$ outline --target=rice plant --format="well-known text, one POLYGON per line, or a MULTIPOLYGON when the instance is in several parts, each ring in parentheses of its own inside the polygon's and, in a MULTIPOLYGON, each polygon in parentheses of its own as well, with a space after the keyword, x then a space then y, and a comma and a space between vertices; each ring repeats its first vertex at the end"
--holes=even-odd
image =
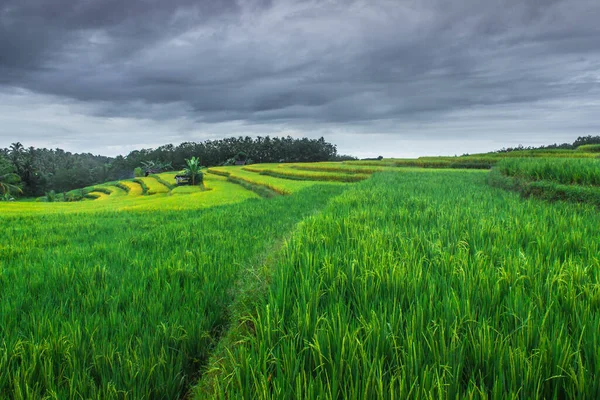
POLYGON ((507 159, 503 160, 496 165, 496 168, 502 175, 535 181, 546 180, 569 185, 579 185, 600 186, 600 159, 568 159, 546 158, 538 158, 536 159, 507 159))
POLYGON ((273 264, 263 274, 270 283, 264 294, 239 319, 226 348, 216 354, 209 367, 211 380, 201 381, 196 393, 197 398, 359 398, 364 399, 401 398, 599 398, 600 390, 600 214, 592 207, 559 203, 545 203, 486 186, 486 173, 447 170, 433 172, 383 173, 350 188, 329 204, 321 214, 306 219, 273 264))
POLYGON ((509 159, 499 162, 489 174, 488 181, 490 185, 518 192, 525 197, 532 196, 551 201, 563 201, 583 203, 588 203, 600 207, 600 160, 593 159, 568 160, 564 159, 509 159))
MULTIPOLYGON (((299 180, 281 179, 277 177, 269 176, 265 174, 261 174, 262 169, 258 170, 254 170, 255 166, 244 168, 252 168, 249 170, 241 167, 229 166, 223 167, 213 167, 208 169, 209 174, 215 174, 236 179, 255 185, 263 186, 280 194, 287 195, 309 187, 314 186, 318 182, 306 180, 299 180)), ((271 168, 276 167, 271 164, 271 168)), ((332 182, 331 184, 336 184, 332 182)))
POLYGON ((183 397, 191 383, 195 381, 212 348, 227 324, 227 306, 235 296, 235 283, 244 277, 244 271, 303 217, 323 207, 327 200, 343 189, 339 186, 312 187, 310 192, 264 201, 237 185, 218 180, 213 182, 214 190, 181 196, 156 195, 150 196, 124 196, 117 201, 93 201, 70 204, 32 204, 40 207, 37 213, 29 212, 26 203, 17 204, 20 213, 0 213, 3 234, 0 239, 0 398, 30 399, 47 398, 123 398, 142 399, 183 397), (211 208, 191 207, 196 199, 211 199, 219 200, 211 208), (243 198, 227 206, 225 189, 243 198), (79 212, 65 212, 65 205, 79 212))
POLYGON ((0 202, 0 340, 0 398, 317 398, 321 399, 354 398, 600 398, 600 213, 588 204, 548 203, 491 187, 487 182, 544 198, 551 196, 591 203, 598 197, 598 159, 502 159, 480 156, 374 160, 333 163, 258 164, 245 167, 213 167, 204 174, 204 186, 175 186, 176 171, 80 189, 80 193, 98 198, 75 202, 0 202), (268 191, 286 195, 264 200, 268 191), (491 172, 475 170, 497 162, 491 172), (342 181, 361 181, 350 186, 342 181))

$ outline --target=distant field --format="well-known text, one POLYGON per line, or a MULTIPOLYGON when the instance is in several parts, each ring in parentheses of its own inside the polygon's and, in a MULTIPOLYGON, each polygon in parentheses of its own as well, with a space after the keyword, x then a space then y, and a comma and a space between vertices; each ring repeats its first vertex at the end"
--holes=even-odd
POLYGON ((0 399, 68 398, 144 399, 165 398, 331 399, 346 398, 600 398, 600 160, 592 147, 575 150, 539 152, 530 158, 528 151, 473 156, 212 167, 204 171, 203 186, 176 186, 175 172, 102 184, 56 195, 58 199, 83 199, 70 202, 25 201, 0 203, 0 362, 0 399))
MULTIPOLYGON (((281 164, 277 165, 269 164, 259 164, 243 167, 243 170, 284 179, 298 180, 317 181, 344 182, 355 182, 366 179, 370 176, 355 169, 351 174, 341 169, 336 170, 332 169, 324 170, 317 167, 309 168, 311 167, 299 168, 299 164, 281 164)), ((313 163, 314 166, 320 163, 313 163)))
MULTIPOLYGON (((287 195, 312 186, 318 182, 305 180, 297 180, 281 179, 278 177, 274 177, 260 174, 252 171, 252 169, 260 167, 254 166, 250 166, 251 170, 248 170, 243 167, 238 166, 236 167, 213 167, 208 169, 209 173, 217 174, 235 180, 239 180, 254 185, 263 186, 281 194, 287 195)), ((270 164, 271 167, 275 168, 276 164, 270 164)))
POLYGON ((576 150, 563 150, 559 149, 539 150, 519 150, 508 152, 498 152, 459 156, 451 157, 446 156, 436 157, 420 157, 416 159, 407 159, 385 158, 381 160, 368 160, 346 161, 343 164, 354 165, 389 167, 406 167, 439 168, 474 169, 489 169, 501 160, 509 158, 563 158, 567 159, 582 158, 598 158, 598 151, 595 145, 583 146, 576 150))
MULTIPOLYGON (((45 214, 50 213, 70 213, 139 210, 155 211, 160 210, 172 210, 195 209, 239 202, 252 198, 257 198, 257 195, 235 184, 228 182, 213 175, 207 174, 205 181, 206 190, 184 186, 176 188, 171 191, 154 179, 146 179, 150 189, 148 195, 142 195, 142 185, 132 181, 122 181, 121 184, 131 189, 125 195, 121 192, 109 195, 99 194, 105 201, 91 201, 67 203, 63 202, 54 203, 34 202, 0 203, 0 213, 5 214, 21 215, 27 213, 45 214), (184 193, 190 194, 184 199, 171 195, 184 193)), ((169 178, 170 173, 166 173, 164 178, 169 178)))

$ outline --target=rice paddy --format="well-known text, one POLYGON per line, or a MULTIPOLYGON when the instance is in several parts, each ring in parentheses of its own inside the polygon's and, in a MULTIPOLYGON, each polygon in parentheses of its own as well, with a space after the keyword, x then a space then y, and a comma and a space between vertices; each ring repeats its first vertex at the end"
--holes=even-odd
POLYGON ((208 178, 206 183, 212 190, 178 196, 160 194, 114 199, 103 193, 106 199, 74 203, 27 203, 6 205, 21 209, 20 213, 2 214, 1 221, 5 233, 0 239, 0 355, 0 398, 179 398, 195 380, 225 324, 227 307, 235 293, 231 290, 245 268, 257 260, 302 218, 323 206, 327 199, 344 188, 337 186, 313 187, 310 192, 264 202, 237 185, 218 179, 208 178), (221 192, 242 197, 231 205, 221 193, 216 199, 220 202, 209 209, 201 196, 210 197, 221 192), (40 213, 34 216, 26 209, 35 205, 40 213), (79 212, 64 212, 66 207, 75 207, 79 212), (62 211, 42 212, 57 206, 62 211), (115 203, 114 209, 103 207, 115 203), (92 203, 98 210, 88 209, 92 203))
POLYGON ((513 159, 488 163, 473 157, 466 166, 452 157, 411 162, 396 159, 334 163, 263 164, 208 169, 202 186, 175 186, 176 171, 82 188, 83 201, 0 203, 0 349, 0 398, 21 399, 56 398, 148 399, 161 398, 323 398, 600 398, 600 205, 577 197, 540 195, 540 187, 587 191, 597 200, 599 162, 580 150, 570 152, 586 155, 581 159, 557 159, 513 159), (492 186, 524 192, 525 186, 549 202, 492 186))
POLYGON ((559 200, 571 202, 592 204, 600 208, 600 159, 582 159, 570 160, 557 158, 553 159, 545 158, 537 159, 506 159, 499 162, 489 174, 488 180, 491 185, 518 192, 525 196, 533 196, 552 201, 559 200))
POLYGON ((243 167, 243 170, 280 178, 296 180, 319 181, 344 182, 355 182, 369 178, 368 174, 355 171, 348 173, 340 169, 336 170, 331 169, 327 170, 320 170, 316 167, 310 168, 310 165, 319 165, 314 163, 308 163, 304 168, 298 168, 298 164, 289 165, 285 164, 274 165, 262 164, 243 167))
POLYGON ((284 195, 288 195, 298 191, 315 185, 318 182, 306 180, 282 179, 282 177, 278 177, 261 174, 262 169, 258 166, 242 167, 213 167, 208 170, 211 174, 216 174, 227 177, 231 181, 241 181, 253 185, 263 186, 277 193, 284 195))
POLYGON ((505 176, 514 177, 529 180, 538 181, 545 180, 568 185, 600 186, 600 159, 574 159, 576 160, 549 158, 542 158, 540 159, 506 159, 497 164, 496 168, 505 176))
POLYGON ((596 398, 600 389, 600 214, 592 207, 524 200, 513 194, 485 186, 485 173, 448 171, 414 172, 403 174, 386 173, 354 186, 332 201, 321 214, 305 219, 267 274, 270 284, 264 297, 241 314, 227 349, 212 359, 212 378, 198 389, 198 398, 365 398, 596 398))

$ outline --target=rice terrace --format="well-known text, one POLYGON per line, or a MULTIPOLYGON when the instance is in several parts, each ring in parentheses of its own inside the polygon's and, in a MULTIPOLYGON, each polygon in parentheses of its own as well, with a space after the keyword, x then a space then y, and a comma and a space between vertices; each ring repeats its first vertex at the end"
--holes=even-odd
POLYGON ((0 155, 4 200, 0 207, 0 398, 12 399, 242 399, 302 399, 507 398, 590 399, 600 396, 600 159, 597 144, 563 149, 522 149, 456 157, 437 157, 273 163, 249 162, 257 154, 238 152, 226 162, 203 168, 202 157, 186 157, 176 170, 160 161, 133 162, 136 177, 115 179, 61 193, 50 192, 38 197, 18 197, 25 187, 17 172, 28 152, 16 144, 0 155))

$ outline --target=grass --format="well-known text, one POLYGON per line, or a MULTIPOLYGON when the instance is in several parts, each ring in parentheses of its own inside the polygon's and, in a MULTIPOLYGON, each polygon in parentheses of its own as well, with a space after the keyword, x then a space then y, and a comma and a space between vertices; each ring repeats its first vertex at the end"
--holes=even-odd
POLYGON ((132 180, 134 181, 132 182, 139 184, 142 189, 142 195, 147 195, 149 191, 149 188, 146 183, 142 178, 136 178, 132 180))
POLYGON ((575 150, 557 149, 518 150, 507 152, 497 152, 467 155, 450 157, 449 156, 431 157, 421 157, 414 159, 385 158, 380 160, 367 160, 345 161, 342 163, 354 166, 395 167, 443 168, 466 169, 490 169, 501 160, 515 158, 550 158, 557 159, 561 158, 570 160, 580 158, 586 159, 598 157, 598 149, 593 145, 584 145, 575 150))
POLYGON ((319 181, 342 182, 355 182, 366 179, 370 176, 368 174, 358 173, 333 172, 329 170, 305 169, 297 168, 297 165, 280 164, 275 166, 272 164, 259 164, 248 166, 242 168, 243 170, 253 172, 278 178, 297 180, 319 181))
POLYGON ((587 145, 582 145, 578 147, 577 147, 576 151, 582 152, 593 153, 600 153, 600 144, 589 144, 587 145))
MULTIPOLYGON (((161 175, 157 174, 153 174, 149 176, 155 179, 162 185, 168 189, 169 191, 172 190, 177 187, 176 183, 169 182, 168 180, 163 179, 163 177, 161 175)), ((171 176, 169 173, 169 177, 171 176)))
MULTIPOLYGON (((47 213, 34 216, 26 212, 10 216, 3 213, 0 222, 6 229, 0 241, 0 398, 180 398, 194 380, 227 322, 226 307, 235 294, 230 289, 249 263, 294 226, 300 219, 322 207, 328 199, 343 189, 338 186, 311 187, 310 192, 264 201, 254 198, 234 204, 202 209, 175 211, 168 202, 190 202, 190 198, 218 194, 222 187, 248 192, 237 185, 219 180, 211 182, 215 190, 184 196, 138 196, 136 201, 146 206, 153 197, 162 201, 159 212, 148 212, 148 207, 140 207, 140 211, 115 211, 107 209, 94 213, 47 213)), ((107 200, 97 204, 96 200, 74 204, 83 211, 91 202, 95 206, 120 202, 107 200)), ((48 204, 45 206, 63 206, 69 204, 48 204)))
POLYGON ((600 215, 591 207, 527 200, 485 185, 486 175, 479 172, 438 171, 380 174, 353 187, 332 201, 323 213, 306 219, 263 278, 270 282, 265 293, 240 316, 228 347, 211 361, 209 383, 201 381, 196 397, 237 398, 571 398, 596 398, 600 389, 600 215))
POLYGON ((126 190, 130 195, 135 196, 141 196, 143 193, 143 189, 141 185, 139 183, 131 181, 122 181, 118 183, 123 186, 129 188, 126 190))
POLYGON ((125 196, 127 196, 129 191, 128 192, 127 187, 121 185, 117 183, 118 184, 107 185, 103 187, 107 188, 110 192, 110 195, 113 199, 125 196))
POLYGON ((70 203, 17 202, 0 204, 0 342, 0 398, 337 398, 598 398, 600 394, 600 220, 598 209, 585 203, 599 205, 598 160, 581 150, 537 152, 535 158, 489 155, 332 163, 261 164, 244 167, 214 167, 204 174, 204 186, 175 186, 175 172, 89 187, 78 191, 96 199, 70 203), (520 192, 527 198, 491 186, 486 183, 520 192), (572 202, 541 202, 535 197, 572 202), (362 180, 349 186, 343 180, 362 180))
POLYGON ((173 194, 192 194, 202 192, 204 189, 198 186, 189 186, 185 185, 187 186, 182 186, 176 187, 170 191, 173 194))
POLYGON ((351 174, 357 173, 360 174, 371 174, 376 172, 380 172, 394 170, 394 167, 380 166, 376 166, 353 164, 341 162, 321 162, 319 163, 299 163, 289 164, 289 167, 300 170, 311 171, 316 171, 351 174))
MULTIPOLYGON (((134 210, 143 211, 188 210, 198 209, 239 202, 260 196, 214 175, 205 177, 205 189, 183 189, 183 187, 176 188, 172 194, 181 194, 189 191, 183 200, 177 196, 172 196, 168 193, 159 193, 152 195, 143 195, 143 189, 139 182, 131 181, 123 181, 119 183, 130 188, 126 196, 105 195, 105 201, 90 201, 66 203, 62 202, 56 203, 32 202, 0 202, 0 215, 32 215, 77 213, 93 213, 111 211, 130 211, 134 210)), ((94 193, 92 196, 101 195, 100 193, 94 193)))
POLYGON ((496 168, 502 175, 535 181, 545 180, 567 185, 577 185, 600 186, 600 159, 563 159, 544 158, 540 159, 506 159, 497 164, 496 168))
POLYGON ((160 182, 160 180, 153 176, 147 176, 149 177, 138 178, 147 188, 147 194, 151 195, 159 193, 167 193, 170 191, 170 187, 160 182))
POLYGON ((296 180, 280 179, 276 177, 258 174, 251 171, 245 170, 238 166, 231 166, 229 167, 214 167, 208 169, 209 174, 215 174, 243 181, 253 185, 263 186, 280 194, 288 195, 298 191, 315 185, 317 182, 312 181, 296 180))
POLYGON ((578 159, 574 160, 560 159, 505 159, 498 163, 490 173, 487 179, 490 185, 518 192, 525 197, 532 196, 551 201, 562 201, 582 203, 586 203, 600 207, 600 159, 578 159))

